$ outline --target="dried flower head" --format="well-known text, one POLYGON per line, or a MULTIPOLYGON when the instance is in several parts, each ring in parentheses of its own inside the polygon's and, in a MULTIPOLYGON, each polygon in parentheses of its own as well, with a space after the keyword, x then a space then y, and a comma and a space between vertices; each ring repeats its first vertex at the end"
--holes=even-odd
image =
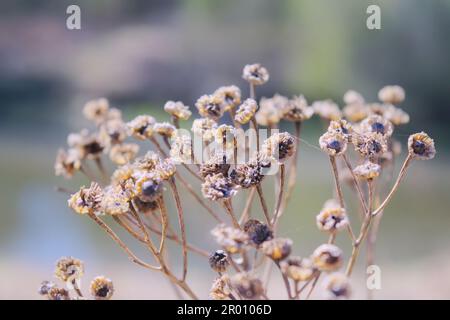
POLYGON ((254 275, 250 273, 245 272, 241 272, 234 275, 231 279, 231 284, 241 296, 246 299, 257 299, 264 293, 264 289, 261 280, 254 275))
POLYGON ((204 95, 200 97, 197 101, 195 105, 198 110, 200 115, 203 117, 209 118, 217 121, 220 117, 221 118, 225 110, 224 109, 223 99, 224 99, 222 95, 218 95, 212 94, 214 95, 204 95))
POLYGON ((245 124, 249 122, 254 116, 258 108, 257 103, 254 99, 246 99, 239 107, 237 111, 236 110, 235 120, 241 124, 245 124))
POLYGON ((77 151, 79 155, 80 159, 88 158, 91 159, 97 159, 102 153, 104 149, 104 145, 103 145, 101 140, 97 134, 90 134, 88 130, 84 129, 79 133, 72 133, 68 135, 67 141, 69 146, 77 151))
POLYGON ((214 93, 214 95, 222 96, 223 98, 224 111, 228 111, 235 108, 236 107, 241 103, 241 91, 237 86, 233 85, 229 86, 223 86, 217 89, 214 93))
POLYGON ((72 282, 78 280, 83 276, 84 272, 84 266, 82 261, 72 257, 62 257, 57 261, 55 271, 55 276, 64 282, 68 282, 68 281, 72 282))
POLYGON ((263 242, 261 246, 261 249, 263 253, 272 259, 276 261, 280 261, 286 258, 290 255, 292 248, 292 240, 285 238, 274 238, 274 239, 263 242))
POLYGON ((77 213, 82 214, 91 213, 100 214, 102 210, 102 201, 104 194, 100 186, 96 183, 92 182, 89 188, 81 187, 79 191, 72 195, 68 201, 68 206, 72 209, 77 213))
POLYGON ((306 281, 311 280, 315 273, 315 269, 313 264, 311 260, 306 258, 294 257, 289 257, 280 263, 280 267, 283 273, 289 278, 297 282, 302 281, 306 281))
POLYGON ((282 110, 284 110, 285 106, 288 102, 287 98, 277 94, 272 98, 262 98, 260 101, 260 106, 258 110, 255 115, 255 119, 259 125, 265 126, 272 127, 276 125, 280 122, 282 115, 282 110))
POLYGON ((121 185, 114 185, 105 187, 104 194, 102 201, 102 205, 101 205, 103 209, 105 214, 112 215, 116 215, 127 214, 130 210, 130 202, 131 198, 130 193, 122 189, 121 185))
POLYGON ((341 120, 331 121, 330 123, 327 131, 333 133, 337 133, 341 134, 345 136, 349 142, 351 141, 351 137, 353 132, 353 128, 351 124, 347 121, 343 119, 339 119, 341 120))
POLYGON ((207 118, 200 118, 194 120, 191 129, 194 134, 202 138, 204 142, 210 142, 214 139, 215 135, 215 131, 217 127, 217 122, 211 119, 207 118))
POLYGON ((155 119, 153 117, 146 115, 140 115, 131 121, 127 123, 128 131, 129 129, 129 134, 137 139, 141 140, 145 140, 153 135, 153 127, 155 123, 155 119))
POLYGON ((134 159, 139 151, 139 145, 132 143, 126 143, 122 144, 118 144, 113 146, 110 150, 109 156, 111 160, 112 161, 116 164, 119 165, 123 165, 130 162, 130 161, 134 159))
POLYGON ((139 213, 146 214, 150 214, 160 209, 159 206, 158 202, 160 198, 157 198, 157 199, 153 201, 145 202, 136 197, 132 201, 134 206, 139 213))
POLYGON ((55 170, 55 174, 58 176, 62 175, 66 178, 71 178, 81 167, 81 163, 80 159, 79 154, 76 149, 70 149, 66 152, 66 150, 60 149, 57 154, 54 168, 55 170))
POLYGON ((149 202, 154 201, 159 198, 163 190, 163 186, 162 181, 160 175, 154 172, 148 172, 141 175, 136 179, 135 186, 134 194, 141 200, 145 202, 149 202))
POLYGON ((103 145, 109 147, 112 145, 120 144, 124 142, 128 135, 127 131, 127 127, 125 123, 120 119, 113 119, 104 122, 101 126, 99 130, 99 138, 103 145))
POLYGON ((88 101, 85 105, 83 109, 83 113, 86 118, 87 119, 94 122, 98 124, 99 123, 103 122, 105 120, 109 110, 109 104, 108 100, 104 98, 88 101))
POLYGON ((155 132, 160 135, 167 138, 171 138, 175 135, 176 135, 177 130, 176 127, 171 124, 167 122, 163 122, 161 123, 155 123, 155 125, 153 127, 154 132, 155 132))
POLYGON ((156 171, 159 175, 162 180, 168 180, 174 176, 176 172, 176 166, 175 161, 171 158, 167 158, 165 159, 160 161, 157 165, 155 169, 156 171))
POLYGON ((343 97, 343 101, 348 105, 361 105, 365 104, 365 101, 362 95, 356 91, 352 90, 350 90, 346 92, 343 97))
POLYGON ((396 105, 404 101, 405 97, 405 92, 403 88, 397 85, 393 85, 389 86, 386 86, 381 89, 378 94, 378 97, 382 102, 396 105))
POLYGON ((250 219, 244 224, 243 229, 247 234, 251 242, 257 246, 258 246, 265 242, 266 241, 273 239, 273 233, 270 227, 266 224, 259 221, 255 219, 250 219))
POLYGON ((391 136, 393 132, 393 127, 392 123, 383 117, 378 115, 372 115, 364 119, 361 123, 361 130, 363 130, 363 132, 370 132, 379 133, 387 137, 391 136))
POLYGON ((206 176, 204 182, 201 187, 202 193, 205 198, 215 201, 220 200, 229 199, 237 193, 237 187, 229 178, 224 176, 223 174, 219 173, 220 174, 210 175, 206 176))
POLYGON ((173 139, 171 144, 170 155, 173 161, 177 163, 190 163, 192 160, 192 141, 190 135, 176 135, 173 139))
POLYGON ((231 292, 229 288, 227 283, 229 278, 225 275, 222 276, 215 279, 210 290, 210 297, 214 300, 224 300, 230 297, 231 292))
POLYGON ((312 107, 315 113, 315 114, 319 115, 322 119, 330 121, 336 121, 342 118, 342 113, 338 105, 331 100, 325 100, 321 101, 317 101, 312 104, 312 107))
POLYGON ((351 293, 351 289, 349 281, 346 275, 341 273, 333 273, 326 276, 324 280, 323 284, 325 291, 325 297, 328 299, 348 299, 351 293))
POLYGON ((113 282, 109 279, 104 277, 105 276, 97 276, 97 277, 93 279, 90 285, 90 291, 92 296, 97 300, 110 300, 114 292, 113 282))
POLYGON ((164 111, 171 115, 172 116, 178 119, 184 120, 188 120, 192 113, 189 109, 189 107, 185 105, 180 101, 174 102, 176 101, 167 101, 164 106, 164 111))
POLYGON ((218 244, 223 247, 225 251, 231 254, 242 252, 246 247, 248 243, 249 239, 247 234, 239 229, 231 227, 229 227, 224 224, 220 224, 214 228, 211 232, 215 239, 218 244))
POLYGON ((219 153, 216 153, 208 159, 205 163, 200 166, 200 170, 199 172, 202 177, 205 178, 206 176, 218 174, 223 174, 223 176, 228 176, 228 173, 230 166, 227 155, 226 154, 222 152, 217 152, 219 153))
POLYGON ((364 104, 349 104, 344 107, 342 111, 346 119, 354 123, 356 123, 366 118, 370 113, 370 109, 364 104))
POLYGON ((367 161, 362 164, 356 167, 353 171, 355 175, 359 178, 367 180, 371 180, 378 177, 380 175, 381 171, 381 166, 377 164, 370 161, 367 161))
POLYGON ((70 300, 69 292, 65 289, 63 288, 59 288, 55 286, 51 288, 50 288, 47 294, 48 301, 49 300, 70 300))
POLYGON ((136 168, 130 168, 133 169, 145 171, 150 171, 155 170, 157 166, 160 162, 161 160, 160 156, 156 153, 152 151, 148 151, 143 157, 136 158, 134 162, 134 167, 136 168))
POLYGON ((335 207, 333 208, 326 208, 321 211, 316 217, 316 223, 319 230, 328 232, 333 233, 341 230, 347 227, 349 223, 345 208, 335 207))
POLYGON ((263 165, 258 159, 254 158, 244 164, 237 164, 235 170, 234 168, 230 174, 230 177, 233 182, 243 188, 249 188, 260 184, 264 178, 263 165))
POLYGON ((368 132, 370 133, 356 134, 352 136, 352 142, 355 147, 355 150, 360 153, 364 157, 368 157, 371 159, 375 157, 379 157, 384 154, 387 150, 387 142, 386 138, 383 134, 374 132, 368 132))
POLYGON ((55 287, 56 286, 53 282, 47 281, 43 281, 40 285, 38 291, 39 294, 42 295, 47 295, 51 289, 55 287))
POLYGON ((295 96, 291 99, 287 103, 282 111, 283 119, 294 122, 301 122, 310 119, 314 113, 314 109, 308 106, 306 99, 302 96, 295 96))
POLYGON ((434 142, 434 140, 428 136, 425 132, 422 132, 411 135, 408 140, 408 151, 411 157, 415 159, 426 160, 433 159, 436 153, 434 142))
POLYGON ((215 140, 218 145, 222 147, 223 146, 227 149, 234 149, 235 143, 235 139, 237 135, 237 132, 235 127, 228 125, 223 124, 218 127, 217 128, 215 132, 215 140))
POLYGON ((388 120, 394 125, 396 126, 403 125, 409 123, 410 119, 409 114, 404 111, 400 108, 396 107, 392 105, 388 105, 385 111, 383 116, 388 120))
POLYGON ((214 253, 209 256, 209 263, 211 268, 216 272, 220 273, 225 272, 228 267, 230 264, 230 262, 228 258, 228 254, 223 250, 216 250, 214 253))
POLYGON ((336 132, 332 132, 328 131, 322 135, 319 140, 319 144, 322 150, 332 156, 336 156, 339 155, 344 154, 347 148, 347 137, 343 134, 336 132))
POLYGON ((281 133, 276 133, 272 135, 267 139, 264 142, 261 149, 264 154, 268 156, 276 159, 282 162, 285 161, 293 155, 294 155, 296 147, 296 142, 294 136, 293 136, 287 132, 281 133))
POLYGON ((313 252, 312 259, 315 267, 322 271, 334 271, 340 268, 343 262, 342 251, 336 246, 332 244, 322 244, 313 252))
POLYGON ((261 65, 262 64, 257 63, 257 64, 246 65, 243 70, 242 78, 251 84, 256 85, 261 85, 266 83, 269 79, 269 74, 266 68, 261 65))

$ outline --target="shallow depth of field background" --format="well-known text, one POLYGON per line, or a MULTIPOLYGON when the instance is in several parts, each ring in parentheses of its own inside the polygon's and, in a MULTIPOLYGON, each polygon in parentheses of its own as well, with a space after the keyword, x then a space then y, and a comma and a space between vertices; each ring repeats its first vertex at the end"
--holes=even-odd
MULTIPOLYGON (((126 120, 140 113, 150 113, 161 120, 168 119, 161 111, 164 101, 171 99, 181 100, 192 107, 200 95, 213 92, 220 85, 237 84, 247 96, 247 88, 240 76, 244 63, 262 62, 271 72, 270 82, 257 90, 258 96, 303 94, 309 100, 331 98, 342 105, 342 93, 351 88, 361 92, 368 101, 375 101, 378 89, 386 84, 399 84, 405 88, 408 97, 402 106, 411 116, 411 124, 396 130, 395 137, 404 143, 409 133, 424 130, 435 138, 438 155, 434 161, 414 163, 405 181, 383 219, 375 258, 382 271, 382 289, 374 295, 378 298, 450 298, 450 201, 448 195, 450 183, 448 119, 450 114, 450 70, 449 59, 450 1, 342 1, 258 0, 236 1, 201 0, 179 1, 10 1, 0 3, 0 298, 39 298, 36 291, 41 280, 51 279, 55 261, 62 255, 72 255, 86 261, 85 289, 92 276, 103 274, 115 280, 116 298, 174 298, 170 286, 160 275, 143 270, 129 262, 124 254, 89 220, 72 213, 66 206, 66 196, 53 191, 56 185, 75 188, 86 182, 80 177, 70 182, 53 176, 54 155, 70 131, 77 131, 88 124, 81 116, 82 105, 89 99, 104 96, 123 110, 126 120), (69 31, 65 29, 66 7, 72 3, 80 4, 82 12, 82 31, 69 31), (375 3, 382 7, 382 31, 368 31, 365 26, 367 5, 375 3)), ((330 197, 333 186, 326 155, 303 143, 300 150, 298 186, 292 203, 282 221, 280 234, 295 239, 295 254, 307 255, 327 238, 315 228, 314 219, 324 201, 330 197)), ((215 225, 205 212, 192 204, 191 198, 185 198, 189 241, 210 250, 215 249, 208 231, 215 225)), ((190 284, 205 298, 214 276, 203 259, 191 254, 190 284)), ((304 125, 303 139, 316 146, 322 125, 314 119, 304 125)), ((352 279, 356 298, 365 298, 362 263, 352 279)), ((275 297, 284 297, 279 274, 273 273, 275 297)), ((345 235, 340 235, 338 242, 348 257, 351 245, 345 235)), ((271 179, 265 185, 269 193, 271 179)))

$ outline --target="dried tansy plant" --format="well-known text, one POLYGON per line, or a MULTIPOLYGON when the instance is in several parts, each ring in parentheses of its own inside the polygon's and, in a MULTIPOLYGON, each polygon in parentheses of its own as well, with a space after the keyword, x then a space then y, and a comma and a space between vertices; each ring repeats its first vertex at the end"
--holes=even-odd
MULTIPOLYGON (((86 103, 83 113, 95 126, 95 131, 84 130, 68 136, 68 149, 58 151, 55 167, 55 174, 70 178, 80 171, 90 182, 69 196, 68 205, 75 212, 92 220, 116 243, 136 265, 164 274, 184 296, 194 299, 199 298, 187 282, 190 254, 199 254, 217 275, 209 291, 212 299, 270 299, 271 293, 266 290, 271 267, 278 269, 288 299, 307 299, 322 278, 323 297, 334 299, 348 298, 351 292, 350 278, 364 241, 367 241, 368 265, 373 264, 373 253, 379 221, 413 161, 432 159, 436 153, 433 139, 423 132, 411 135, 408 140, 408 154, 392 186, 379 177, 388 175, 400 153, 399 142, 392 137, 396 127, 409 122, 409 115, 397 106, 405 99, 405 93, 400 86, 387 86, 379 91, 380 103, 367 103, 360 93, 349 91, 343 97, 345 105, 342 109, 331 100, 317 101, 309 105, 305 97, 301 95, 290 98, 276 94, 271 98, 256 99, 256 88, 269 80, 269 73, 261 64, 245 65, 242 76, 249 84, 249 97, 245 98, 235 85, 220 87, 214 93, 201 96, 195 103, 200 118, 193 120, 190 132, 180 129, 180 121, 187 121, 193 113, 181 102, 168 101, 163 108, 171 116, 171 123, 159 122, 151 115, 141 115, 128 122, 123 121, 120 111, 111 107, 105 98, 86 103), (317 210, 316 227, 329 237, 308 256, 296 256, 294 241, 279 235, 278 224, 286 209, 296 183, 301 125, 315 114, 320 117, 327 129, 317 142, 329 159, 336 192, 317 210), (216 251, 209 253, 187 241, 185 220, 186 204, 179 195, 180 188, 218 223, 211 233, 217 244, 216 251), (350 183, 360 206, 359 223, 350 218, 359 216, 349 214, 342 183, 350 183), (121 228, 149 251, 149 260, 139 257, 116 232, 115 228, 121 228), (180 247, 182 266, 175 268, 168 261, 167 245, 169 241, 180 247), (350 259, 345 261, 343 251, 334 244, 338 233, 348 234, 351 247, 350 259), (246 203, 241 213, 236 211, 233 201, 239 193, 246 193, 246 203), (265 183, 274 183, 273 208, 268 205, 268 195, 261 186, 265 183), (291 122, 294 128, 293 134, 278 130, 281 121, 291 122), (176 224, 169 220, 169 210, 172 206, 176 211, 176 224), (112 174, 104 162, 107 157, 116 166, 112 174), (248 127, 249 134, 242 137, 243 129, 248 127), (140 153, 144 141, 150 144, 140 153), (256 196, 259 204, 252 205, 256 196)), ((42 283, 40 293, 51 299, 70 299, 72 289, 76 298, 83 298, 78 281, 83 273, 83 265, 78 259, 64 258, 58 262, 56 276, 67 284, 69 288, 60 288, 49 282, 42 283)), ((94 299, 110 299, 114 290, 112 282, 103 276, 92 280, 90 291, 94 299)))

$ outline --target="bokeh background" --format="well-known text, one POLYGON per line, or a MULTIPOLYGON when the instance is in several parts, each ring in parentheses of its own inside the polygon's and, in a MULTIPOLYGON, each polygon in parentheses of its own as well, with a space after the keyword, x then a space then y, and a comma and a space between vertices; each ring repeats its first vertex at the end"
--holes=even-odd
MULTIPOLYGON (((191 106, 200 95, 211 92, 221 85, 235 84, 247 91, 241 76, 242 65, 261 61, 271 72, 271 82, 257 90, 259 96, 270 96, 277 92, 287 95, 303 93, 308 100, 330 98, 342 105, 342 94, 350 88, 361 92, 368 101, 375 101, 377 92, 384 84, 399 84, 405 88, 408 97, 402 106, 411 116, 411 124, 396 130, 395 137, 404 143, 409 133, 424 130, 435 138, 438 154, 434 161, 416 162, 382 221, 375 259, 382 270, 382 290, 375 293, 375 298, 450 298, 450 201, 448 194, 450 177, 448 124, 450 111, 450 1, 397 0, 393 1, 271 0, 221 1, 217 0, 105 1, 44 1, 6 0, 0 4, 0 299, 39 299, 36 290, 41 280, 51 279, 55 261, 62 255, 71 255, 86 261, 85 287, 92 276, 103 274, 114 279, 118 298, 174 298, 170 285, 158 275, 142 270, 131 264, 117 247, 89 221, 72 213, 66 206, 66 195, 55 192, 55 186, 75 187, 86 182, 80 177, 71 182, 53 176, 54 157, 59 146, 64 145, 66 135, 87 125, 81 114, 81 107, 88 99, 105 96, 123 111, 127 120, 140 113, 151 113, 161 120, 168 119, 160 110, 167 99, 180 100, 191 106), (70 3, 81 6, 82 31, 70 31, 65 28, 66 8, 70 3), (369 4, 380 4, 382 29, 372 32, 366 28, 366 9, 369 4)), ((296 254, 307 255, 326 238, 316 230, 313 219, 333 189, 326 156, 306 143, 301 146, 298 185, 293 202, 280 225, 283 235, 294 238, 296 254)), ((187 208, 190 241, 210 250, 214 248, 209 231, 215 223, 196 207, 187 208)), ((214 276, 203 259, 192 255, 191 284, 205 296, 214 276)), ((322 127, 318 121, 310 121, 305 125, 303 139, 316 146, 322 127)), ((352 281, 356 298, 364 298, 364 269, 361 263, 352 281)), ((338 242, 347 254, 350 250, 348 241, 343 237, 338 242)))

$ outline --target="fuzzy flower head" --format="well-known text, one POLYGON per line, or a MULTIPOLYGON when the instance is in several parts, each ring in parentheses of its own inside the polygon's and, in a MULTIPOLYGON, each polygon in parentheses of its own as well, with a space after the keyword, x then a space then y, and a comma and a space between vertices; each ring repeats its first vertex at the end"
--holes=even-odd
POLYGON ((226 154, 222 152, 217 152, 219 153, 216 153, 208 159, 205 163, 200 166, 200 175, 204 178, 209 175, 222 174, 227 177, 230 166, 227 155, 226 154))
POLYGON ((301 122, 310 119, 314 113, 314 109, 308 106, 308 104, 304 96, 294 96, 293 99, 290 99, 287 104, 282 111, 283 115, 283 119, 294 122, 301 122))
POLYGON ((277 125, 280 121, 282 116, 282 110, 284 110, 285 106, 288 102, 287 98, 276 94, 273 98, 262 98, 260 101, 260 106, 258 110, 255 115, 255 119, 259 125, 264 126, 272 127, 277 125))
POLYGON ((393 127, 392 123, 383 117, 378 115, 372 115, 364 119, 361 123, 361 129, 365 132, 370 132, 379 133, 387 137, 391 136, 393 132, 393 127))
POLYGON ((346 210, 340 207, 336 207, 332 208, 326 208, 321 211, 316 217, 316 223, 319 230, 327 232, 332 233, 342 230, 347 227, 349 223, 347 215, 346 210))
POLYGON ((170 155, 173 160, 177 163, 190 163, 192 160, 192 141, 190 135, 176 135, 173 139, 171 144, 170 155))
POLYGON ((82 261, 78 259, 71 257, 62 257, 57 261, 55 271, 55 276, 59 279, 64 282, 68 282, 78 281, 83 276, 84 272, 84 265, 82 261))
POLYGON ((220 224, 214 228, 211 232, 215 239, 218 244, 223 247, 225 251, 231 254, 241 252, 246 249, 249 239, 247 234, 239 229, 231 227, 229 227, 224 224, 220 224))
POLYGON ((247 234, 250 240, 254 245, 258 246, 265 242, 266 241, 273 239, 273 233, 270 227, 266 224, 259 221, 255 219, 250 219, 244 224, 243 229, 247 234))
POLYGON ((386 86, 381 89, 378 94, 378 96, 379 100, 385 103, 396 105, 399 104, 404 101, 405 97, 405 92, 403 88, 397 85, 389 85, 391 86, 386 86))
POLYGON ((202 193, 205 198, 215 201, 228 199, 234 196, 237 192, 237 187, 229 178, 224 176, 223 174, 219 173, 220 174, 210 175, 206 176, 205 180, 201 187, 202 193))
POLYGON ((231 280, 232 287, 236 289, 241 296, 246 299, 257 299, 264 293, 264 289, 261 280, 257 278, 257 277, 250 273, 244 272, 240 272, 232 277, 231 280))
POLYGON ((353 145, 355 146, 355 150, 362 156, 371 159, 382 156, 383 154, 387 152, 388 147, 386 137, 380 133, 374 132, 368 132, 370 133, 357 134, 353 135, 352 140, 353 145))
POLYGON ((330 121, 336 121, 342 118, 342 113, 337 104, 330 100, 325 100, 321 101, 317 101, 312 104, 312 107, 315 113, 315 114, 319 115, 322 119, 330 121))
POLYGON ((154 132, 162 136, 167 138, 171 138, 175 136, 177 132, 177 130, 175 126, 167 122, 162 122, 160 123, 155 123, 154 127, 153 128, 154 132))
POLYGON ((280 162, 284 162, 289 158, 294 155, 296 147, 296 142, 294 136, 293 136, 287 132, 281 133, 276 133, 272 135, 267 139, 264 142, 261 149, 264 154, 275 159, 279 160, 280 162))
POLYGON ((108 100, 104 98, 88 101, 85 105, 83 109, 83 114, 86 118, 87 119, 94 122, 98 124, 102 122, 106 119, 109 109, 109 104, 108 100))
POLYGON ((161 194, 163 190, 163 186, 162 181, 158 173, 153 172, 149 172, 143 174, 138 177, 135 183, 135 187, 134 194, 141 200, 145 202, 150 202, 158 199, 161 194))
POLYGON ((217 122, 211 119, 207 118, 200 118, 194 120, 191 129, 195 136, 201 137, 204 142, 210 142, 214 140, 215 134, 215 132, 217 128, 217 122))
POLYGON ((49 300, 70 300, 70 296, 68 291, 67 290, 63 288, 59 288, 55 286, 51 287, 53 288, 50 288, 47 294, 48 301, 49 300))
POLYGON ((224 275, 220 277, 216 279, 215 279, 210 290, 210 297, 214 300, 224 300, 230 297, 231 292, 229 288, 227 283, 229 278, 225 275, 224 275))
POLYGON ((131 121, 127 123, 128 130, 130 135, 139 140, 145 140, 153 135, 153 127, 155 123, 155 119, 153 117, 146 115, 140 115, 131 121))
POLYGON ((349 142, 351 141, 351 137, 353 132, 353 128, 351 124, 347 121, 343 119, 339 119, 341 120, 331 121, 330 123, 327 131, 332 133, 336 133, 341 134, 345 137, 346 137, 349 142))
POLYGON ((155 169, 158 174, 162 180, 168 180, 174 176, 176 172, 176 162, 171 158, 167 158, 163 160, 160 160, 155 169))
POLYGON ((216 272, 221 273, 225 272, 228 267, 230 264, 227 253, 225 251, 221 250, 216 250, 214 253, 209 256, 209 262, 211 269, 212 269, 216 272))
POLYGON ((370 113, 370 109, 364 104, 349 104, 344 107, 342 111, 345 118, 350 121, 354 123, 360 122, 361 121, 367 117, 370 113))
POLYGON ((367 161, 362 164, 354 168, 353 172, 358 178, 366 180, 372 180, 376 178, 380 175, 381 171, 381 166, 377 164, 370 161, 367 161))
POLYGON ((70 149, 66 152, 64 149, 60 149, 57 154, 54 168, 55 170, 55 174, 58 176, 62 175, 66 178, 71 178, 74 174, 76 172, 81 168, 81 162, 79 157, 79 153, 74 149, 70 149))
POLYGON ((392 105, 388 105, 384 113, 384 117, 388 120, 394 125, 396 126, 403 125, 409 123, 410 119, 409 114, 404 111, 400 108, 396 107, 392 105))
POLYGON ((90 291, 92 296, 96 300, 110 300, 114 292, 114 288, 113 283, 110 279, 106 278, 103 276, 99 276, 95 278, 91 281, 90 287, 90 291))
POLYGON ((102 202, 104 194, 100 186, 96 183, 92 182, 89 188, 81 187, 79 191, 72 195, 68 201, 69 207, 79 214, 93 213, 97 214, 101 213, 102 207, 102 202))
POLYGON ((101 126, 99 130, 99 138, 102 142, 102 144, 108 147, 119 144, 123 143, 128 136, 126 124, 120 119, 113 119, 104 122, 101 126))
POLYGON ((216 121, 221 118, 224 112, 223 96, 214 94, 212 95, 204 95, 200 97, 197 101, 195 105, 197 107, 199 114, 203 117, 212 119, 216 121))
POLYGON ((164 111, 166 112, 177 119, 186 120, 188 120, 192 114, 188 106, 184 105, 181 101, 174 102, 176 101, 169 101, 165 103, 164 107, 164 111))
POLYGON ((93 133, 91 134, 88 130, 84 129, 79 133, 70 133, 67 139, 68 146, 78 151, 80 159, 86 159, 84 158, 92 159, 96 159, 100 157, 104 149, 104 145, 103 145, 101 140, 97 134, 93 133))
POLYGON ((268 241, 263 242, 261 246, 262 252, 267 256, 276 261, 280 261, 286 258, 290 255, 292 248, 293 243, 291 239, 281 238, 275 238, 268 241))
POLYGON ((139 151, 139 145, 132 143, 125 143, 123 144, 114 145, 110 150, 109 155, 111 161, 118 165, 123 165, 127 163, 128 163, 134 159, 139 151))
POLYGON ((122 188, 120 185, 112 185, 114 186, 109 186, 105 188, 104 192, 104 196, 102 200, 102 207, 105 213, 105 214, 114 216, 117 215, 122 215, 127 214, 130 210, 130 194, 124 190, 122 188))
POLYGON ((351 289, 349 281, 346 275, 339 273, 333 273, 326 276, 324 280, 323 284, 325 291, 325 298, 332 300, 340 299, 348 299, 351 293, 351 289))
POLYGON ((317 268, 321 271, 325 271, 327 272, 336 270, 340 268, 342 264, 343 260, 342 254, 342 250, 336 246, 332 244, 324 244, 320 246, 313 252, 312 259, 315 266, 317 268))
POLYGON ((331 156, 337 156, 345 153, 345 152, 347 148, 347 137, 343 134, 335 132, 331 132, 327 131, 326 133, 321 136, 319 140, 319 144, 322 150, 329 154, 331 156))
POLYGON ((352 90, 350 90, 346 92, 343 97, 343 101, 348 105, 354 105, 358 104, 360 105, 365 104, 365 102, 364 98, 361 94, 356 91, 352 90))
POLYGON ((221 96, 223 101, 224 111, 228 111, 233 109, 238 106, 241 102, 241 91, 237 86, 233 85, 229 86, 223 86, 217 89, 214 93, 214 95, 216 95, 221 96))
POLYGON ((266 83, 269 79, 269 74, 266 68, 261 65, 262 64, 256 63, 258 64, 254 64, 246 65, 243 70, 242 78, 251 84, 256 85, 261 85, 266 83))
POLYGON ((283 273, 289 278, 297 282, 311 280, 315 273, 315 269, 313 264, 311 260, 306 258, 294 257, 289 257, 280 263, 280 267, 283 273))
POLYGON ((223 124, 218 127, 215 131, 215 141, 219 146, 223 146, 227 149, 234 149, 235 143, 235 139, 237 135, 237 132, 235 127, 228 125, 223 124))
POLYGON ((262 181, 264 177, 263 166, 264 164, 259 161, 256 158, 251 160, 244 164, 238 164, 235 169, 231 172, 230 177, 233 182, 234 183, 245 189, 248 188, 259 185, 262 181))
POLYGON ((258 107, 257 102, 253 99, 246 99, 239 107, 237 111, 236 110, 235 120, 238 122, 242 124, 246 124, 247 123, 252 119, 256 112, 258 107))
POLYGON ((408 140, 408 151, 411 157, 415 159, 426 160, 433 159, 436 153, 435 145, 434 144, 434 140, 428 136, 425 132, 422 132, 411 135, 408 140))

